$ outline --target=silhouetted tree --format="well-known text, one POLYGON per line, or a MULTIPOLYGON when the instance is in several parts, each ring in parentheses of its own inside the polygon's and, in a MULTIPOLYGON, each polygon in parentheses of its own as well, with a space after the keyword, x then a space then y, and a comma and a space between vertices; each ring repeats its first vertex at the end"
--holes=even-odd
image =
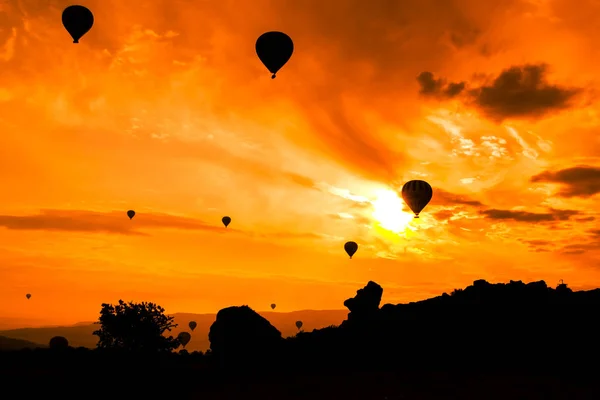
POLYGON ((64 337, 60 336, 56 336, 52 338, 51 338, 49 342, 49 345, 50 349, 55 349, 59 350, 61 349, 65 349, 69 347, 69 343, 67 339, 64 337))
POLYGON ((100 329, 92 333, 100 338, 97 344, 97 348, 108 348, 132 351, 155 352, 169 352, 178 347, 180 343, 173 336, 165 337, 164 333, 178 326, 173 321, 173 317, 164 314, 165 309, 151 302, 133 303, 120 300, 117 305, 103 303, 100 313, 99 321, 95 323, 102 325, 100 329))

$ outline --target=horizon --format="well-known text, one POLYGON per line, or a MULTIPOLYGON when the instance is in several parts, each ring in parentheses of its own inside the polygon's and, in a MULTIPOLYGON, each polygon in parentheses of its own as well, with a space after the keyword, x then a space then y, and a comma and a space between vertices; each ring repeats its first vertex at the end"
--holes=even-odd
POLYGON ((227 306, 245 304, 261 310, 276 302, 276 313, 304 309, 336 310, 370 280, 384 287, 382 303, 398 304, 434 297, 483 279, 492 282, 544 280, 551 288, 563 279, 574 291, 600 287, 598 214, 600 185, 598 78, 594 60, 600 56, 595 40, 598 5, 587 0, 572 8, 563 0, 510 0, 439 2, 406 1, 399 5, 376 0, 367 8, 358 0, 283 2, 260 0, 242 5, 229 1, 194 3, 147 0, 142 8, 115 0, 87 0, 81 3, 94 12, 94 27, 75 45, 60 22, 67 1, 27 2, 9 0, 0 4, 3 20, 0 31, 0 126, 0 179, 4 188, 0 211, 0 319, 57 322, 95 320, 102 303, 151 301, 165 308, 210 315, 227 306), (294 54, 274 80, 255 54, 255 41, 264 31, 283 30, 294 40, 294 54), (400 196, 403 183, 423 178, 433 186, 433 198, 417 221, 400 196), (350 261, 342 245, 353 240, 360 246, 350 261), (220 221, 224 215, 233 219, 226 229, 220 221), (125 213, 132 208, 137 213, 131 221, 125 213))
MULTIPOLYGON (((20 320, 18 319, 0 317, 0 331, 23 329, 48 328, 61 327, 70 327, 86 324, 93 324, 97 322, 97 320, 91 320, 71 321, 60 324, 56 324, 49 322, 42 322, 38 320, 38 322, 24 322, 25 325, 18 325, 15 323, 9 325, 11 320, 20 320)), ((348 312, 348 310, 341 308, 337 309, 308 309, 288 311, 283 312, 275 310, 253 310, 261 315, 269 313, 290 314, 296 313, 319 312, 340 312, 338 311, 348 312)), ((208 316, 217 314, 219 311, 212 313, 177 312, 165 312, 166 315, 174 316, 183 314, 188 315, 208 316)))

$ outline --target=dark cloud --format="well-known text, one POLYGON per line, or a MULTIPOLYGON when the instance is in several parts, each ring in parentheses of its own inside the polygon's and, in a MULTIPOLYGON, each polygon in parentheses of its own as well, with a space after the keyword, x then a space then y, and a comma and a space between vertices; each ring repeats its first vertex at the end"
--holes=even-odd
POLYGON ((590 197, 600 192, 600 168, 583 165, 556 171, 545 171, 532 177, 530 181, 534 183, 540 183, 540 182, 561 184, 563 187, 557 194, 562 197, 590 197))
POLYGON ((587 216, 589 217, 585 217, 575 218, 575 221, 580 222, 587 222, 594 221, 595 219, 595 217, 591 216, 587 216))
POLYGON ((600 229, 591 229, 587 231, 594 239, 600 238, 600 229))
POLYGON ((430 205, 442 205, 446 206, 461 205, 476 207, 480 207, 484 206, 480 201, 474 200, 465 195, 456 194, 440 189, 436 189, 432 199, 430 205))
POLYGON ((579 88, 562 86, 550 83, 546 80, 547 65, 543 64, 532 65, 528 64, 520 66, 513 66, 502 71, 497 77, 487 84, 464 91, 465 82, 446 83, 442 78, 435 79, 431 72, 423 72, 416 78, 421 87, 420 92, 425 95, 441 98, 453 97, 464 92, 464 101, 479 109, 485 116, 497 122, 510 118, 522 118, 529 119, 541 117, 551 112, 568 108, 572 99, 583 90, 579 88))
POLYGON ((544 240, 537 240, 517 239, 528 246, 530 251, 539 252, 548 252, 552 251, 556 244, 552 241, 544 240))
POLYGON ((550 112, 568 108, 570 100, 581 91, 581 89, 565 87, 549 83, 546 78, 547 66, 543 64, 533 65, 514 66, 503 71, 489 84, 471 90, 470 95, 475 105, 485 114, 492 119, 500 121, 509 118, 525 118, 540 117, 550 112))
POLYGON ((563 246, 560 250, 561 253, 571 255, 578 255, 583 254, 589 251, 599 250, 600 246, 597 242, 589 242, 587 243, 578 243, 570 244, 563 246))
POLYGON ((147 235, 137 230, 145 228, 171 228, 189 230, 205 230, 219 232, 224 232, 224 227, 210 225, 195 219, 162 214, 148 214, 138 213, 131 222, 124 212, 98 212, 79 210, 41 210, 39 214, 23 216, 0 215, 0 226, 14 230, 38 230, 120 234, 125 235, 147 235))
POLYGON ((537 213, 522 211, 502 210, 496 209, 482 210, 481 213, 487 218, 497 220, 511 220, 521 222, 540 222, 563 221, 569 220, 573 216, 577 215, 581 212, 574 210, 565 210, 549 209, 549 212, 545 213, 537 213))
POLYGON ((442 79, 436 79, 431 72, 426 71, 421 73, 417 76, 417 80, 420 86, 419 94, 426 96, 441 98, 451 98, 460 94, 465 88, 465 82, 455 83, 453 82, 447 83, 442 79))

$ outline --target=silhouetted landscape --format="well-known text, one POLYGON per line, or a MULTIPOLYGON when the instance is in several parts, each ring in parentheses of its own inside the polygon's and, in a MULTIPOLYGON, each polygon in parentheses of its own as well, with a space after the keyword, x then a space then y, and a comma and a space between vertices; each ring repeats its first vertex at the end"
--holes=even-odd
MULTIPOLYGON (((596 378, 600 328, 597 323, 600 300, 600 289, 573 292, 565 283, 551 289, 544 282, 493 284, 480 279, 464 289, 415 303, 380 306, 383 290, 376 282, 370 282, 343 303, 349 312, 338 324, 309 331, 302 329, 287 338, 266 317, 277 319, 277 313, 266 313, 262 316, 247 306, 229 307, 219 311, 208 329, 209 349, 205 352, 182 349, 181 335, 174 335, 177 316, 181 322, 189 320, 189 314, 168 316, 160 306, 152 303, 133 303, 103 304, 98 323, 67 328, 46 328, 11 331, 23 337, 41 337, 49 332, 65 334, 50 339, 47 348, 32 348, 36 343, 2 337, 2 374, 12 383, 35 382, 52 391, 72 380, 91 383, 105 372, 125 371, 129 378, 120 384, 119 391, 129 388, 139 393, 178 392, 201 398, 248 398, 311 399, 340 398, 397 399, 465 398, 469 399, 544 398, 598 398, 600 384, 596 378), (91 330, 97 341, 97 349, 74 346, 67 334, 91 330), (134 380, 151 375, 159 377, 168 386, 134 385, 134 380), (26 332, 43 332, 28 336, 26 332)), ((208 326, 209 316, 192 316, 198 320, 197 334, 202 334, 201 326, 208 326)), ((326 311, 329 317, 337 311, 326 311)))
MULTIPOLYGON (((59 326, 0 330, 0 336, 29 342, 46 346, 51 338, 57 336, 63 336, 69 339, 69 343, 73 347, 95 348, 98 340, 92 333, 98 327, 92 322, 82 322, 71 326, 59 326)), ((270 321, 285 337, 294 335, 298 331, 294 324, 298 320, 302 320, 304 330, 317 328, 321 328, 340 323, 346 316, 348 310, 307 310, 286 313, 282 312, 260 312, 260 314, 270 321)), ((175 336, 180 332, 187 330, 189 321, 195 321, 197 325, 191 340, 185 348, 189 351, 206 351, 210 346, 208 335, 210 327, 215 320, 216 314, 176 313, 172 315, 178 326, 169 333, 175 336)), ((5 349, 0 342, 0 349, 5 349)), ((27 344, 22 347, 32 347, 27 344)))

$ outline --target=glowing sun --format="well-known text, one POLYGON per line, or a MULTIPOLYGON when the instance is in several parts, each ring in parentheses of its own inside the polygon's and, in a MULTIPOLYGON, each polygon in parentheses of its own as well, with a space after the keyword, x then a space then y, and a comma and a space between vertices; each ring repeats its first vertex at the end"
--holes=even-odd
POLYGON ((374 210, 372 216, 379 224, 384 229, 397 233, 404 231, 407 226, 413 219, 413 215, 403 201, 396 192, 386 189, 376 192, 376 199, 372 203, 374 210))

